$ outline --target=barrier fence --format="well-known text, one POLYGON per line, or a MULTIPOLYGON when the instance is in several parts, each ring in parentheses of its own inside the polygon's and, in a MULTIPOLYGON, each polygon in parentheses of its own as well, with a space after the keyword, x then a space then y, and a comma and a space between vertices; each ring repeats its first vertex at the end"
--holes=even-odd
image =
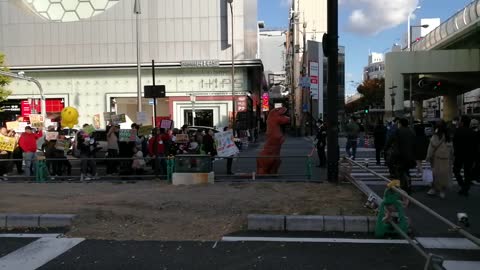
POLYGON ((24 167, 25 161, 21 159, 0 159, 1 170, 8 175, 3 175, 3 180, 14 181, 31 181, 42 182, 68 180, 72 181, 87 180, 150 180, 155 179, 171 181, 173 173, 207 173, 214 172, 216 182, 268 181, 288 182, 293 181, 320 181, 312 177, 312 156, 306 156, 235 156, 230 158, 218 157, 213 157, 206 155, 181 155, 152 159, 147 157, 143 160, 147 163, 144 170, 133 170, 132 165, 136 158, 91 158, 87 157, 83 158, 68 157, 64 158, 46 158, 42 155, 38 155, 33 165, 33 173, 30 177, 23 174, 12 174, 18 166, 24 167), (278 159, 281 163, 276 173, 257 174, 257 162, 277 160, 278 159), (82 180, 81 169, 82 165, 86 167, 89 175, 85 174, 82 180), (114 166, 115 174, 108 170, 108 166, 114 166), (228 171, 228 162, 231 162, 231 172, 228 171), (154 162, 157 167, 151 167, 154 162), (90 172, 94 166, 94 173, 90 172))
MULTIPOLYGON (((463 236, 471 241, 478 246, 480 246, 480 239, 476 237, 469 232, 439 214, 424 204, 414 198, 398 187, 393 185, 388 189, 392 190, 403 197, 407 199, 411 202, 448 226, 450 231, 454 231, 459 233, 463 236)), ((428 254, 412 239, 407 234, 407 233, 394 222, 390 221, 390 225, 404 238, 414 247, 416 251, 424 257, 427 261, 425 269, 446 269, 442 266, 443 260, 441 257, 432 254, 428 254)), ((393 181, 376 172, 349 158, 345 158, 351 164, 356 166, 380 178, 388 183, 392 183, 393 181)), ((355 179, 351 179, 358 188, 369 197, 374 196, 379 204, 383 201, 378 196, 366 186, 362 183, 358 183, 355 179)))

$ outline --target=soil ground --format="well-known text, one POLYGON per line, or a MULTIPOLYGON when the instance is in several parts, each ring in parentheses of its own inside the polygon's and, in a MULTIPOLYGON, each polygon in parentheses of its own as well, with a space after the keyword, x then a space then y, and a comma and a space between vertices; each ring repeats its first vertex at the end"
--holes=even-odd
POLYGON ((63 184, 0 184, 0 213, 57 213, 76 214, 75 224, 67 234, 73 237, 84 237, 92 239, 129 240, 217 240, 226 234, 245 229, 247 215, 253 213, 266 214, 371 215, 363 206, 364 199, 362 194, 349 185, 336 186, 329 184, 289 183, 217 183, 212 185, 194 186, 176 186, 155 182, 136 183, 131 184, 94 183, 84 184, 67 183, 63 184))

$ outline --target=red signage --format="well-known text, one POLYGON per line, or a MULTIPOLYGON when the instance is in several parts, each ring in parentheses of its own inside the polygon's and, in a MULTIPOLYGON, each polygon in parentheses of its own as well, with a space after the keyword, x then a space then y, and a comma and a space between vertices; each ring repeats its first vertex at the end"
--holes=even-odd
POLYGON ((312 76, 310 77, 311 83, 312 84, 318 84, 319 83, 318 76, 312 76))
POLYGON ((237 112, 246 112, 247 110, 247 97, 245 96, 238 96, 236 99, 237 112))
POLYGON ((269 111, 270 107, 269 106, 269 94, 267 93, 263 93, 262 98, 262 111, 265 112, 269 111))

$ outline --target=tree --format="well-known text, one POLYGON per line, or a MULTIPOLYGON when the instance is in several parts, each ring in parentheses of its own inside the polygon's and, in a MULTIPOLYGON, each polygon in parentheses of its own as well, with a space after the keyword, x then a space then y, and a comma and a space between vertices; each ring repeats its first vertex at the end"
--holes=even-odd
MULTIPOLYGON (((5 86, 6 86, 10 83, 11 79, 8 77, 0 75, 0 102, 2 102, 7 99, 7 97, 12 93, 6 89, 5 86)), ((2 65, 4 65, 4 56, 0 51, 0 70, 4 71, 8 71, 8 69, 2 65)))
POLYGON ((385 89, 385 82, 384 78, 379 79, 376 78, 372 79, 368 79, 364 81, 357 87, 357 91, 362 94, 365 105, 384 107, 385 89))

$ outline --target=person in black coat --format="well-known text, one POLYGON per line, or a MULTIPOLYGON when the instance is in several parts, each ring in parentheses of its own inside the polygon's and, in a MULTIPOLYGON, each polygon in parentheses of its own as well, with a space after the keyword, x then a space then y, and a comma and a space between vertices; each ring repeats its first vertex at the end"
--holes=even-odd
POLYGON ((415 153, 414 151, 417 168, 417 176, 419 177, 422 175, 423 171, 422 162, 426 159, 428 147, 429 145, 429 140, 426 135, 424 129, 422 125, 416 125, 414 126, 415 136, 415 153))
POLYGON ((473 144, 475 141, 475 135, 474 131, 470 127, 470 118, 466 116, 462 116, 459 123, 459 127, 455 131, 455 135, 453 139, 454 155, 454 165, 453 169, 455 176, 458 183, 461 188, 458 193, 461 195, 468 196, 471 183, 472 179, 472 171, 473 161, 475 157, 476 152, 473 144), (461 171, 463 167, 465 179, 462 175, 461 171))
POLYGON ((381 153, 383 150, 385 145, 386 139, 386 135, 387 131, 381 120, 378 120, 376 127, 375 125, 374 134, 374 143, 376 151, 376 164, 380 166, 380 161, 381 153))

